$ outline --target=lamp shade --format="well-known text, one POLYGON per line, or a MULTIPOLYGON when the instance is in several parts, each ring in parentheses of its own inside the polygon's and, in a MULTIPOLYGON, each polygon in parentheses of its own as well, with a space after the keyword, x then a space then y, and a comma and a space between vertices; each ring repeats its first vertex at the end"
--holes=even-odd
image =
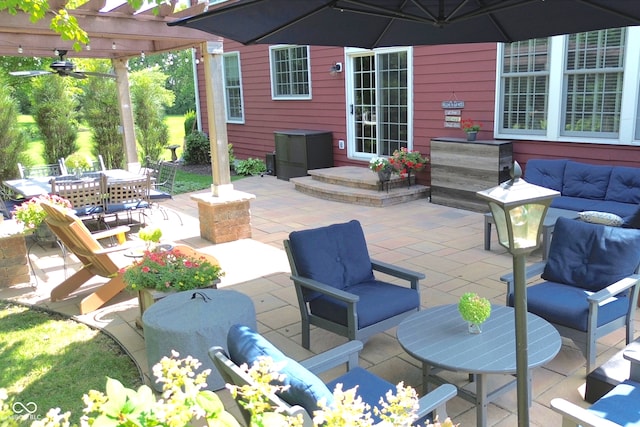
POLYGON ((509 250, 511 254, 527 253, 532 251, 540 245, 540 231, 547 209, 553 199, 561 194, 557 191, 528 183, 520 178, 522 174, 521 169, 517 162, 514 162, 511 175, 512 179, 490 189, 477 192, 477 196, 488 202, 496 227, 500 244, 509 250))

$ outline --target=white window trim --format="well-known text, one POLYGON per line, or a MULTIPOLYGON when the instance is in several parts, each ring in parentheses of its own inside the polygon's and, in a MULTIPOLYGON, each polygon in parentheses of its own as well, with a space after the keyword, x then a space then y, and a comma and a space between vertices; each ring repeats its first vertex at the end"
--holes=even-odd
POLYGON ((305 46, 288 44, 277 45, 269 46, 269 64, 272 100, 280 101, 281 100, 303 100, 312 99, 312 91, 311 68, 311 54, 309 46, 305 46), (277 95, 275 89, 274 67, 272 51, 276 49, 288 48, 291 47, 306 47, 307 53, 307 68, 309 92, 309 95, 289 96, 277 95))
POLYGON ((226 77, 224 63, 222 68, 223 74, 224 100, 225 98, 225 111, 226 123, 239 124, 244 124, 245 122, 244 102, 243 87, 242 72, 241 67, 240 52, 237 51, 225 52, 222 57, 231 56, 236 56, 238 64, 239 84, 240 90, 241 112, 242 117, 240 119, 234 118, 229 118, 229 103, 227 95, 226 77))
POLYGON ((636 126, 640 124, 640 120, 636 119, 639 113, 638 106, 640 99, 640 57, 640 27, 628 27, 624 63, 623 90, 622 97, 619 134, 617 138, 596 137, 588 136, 569 136, 561 134, 562 117, 564 106, 565 91, 564 82, 564 62, 566 50, 565 35, 550 37, 548 110, 547 117, 547 127, 546 134, 541 134, 501 131, 500 127, 502 110, 502 85, 501 72, 503 64, 504 44, 498 43, 497 48, 494 137, 500 139, 530 140, 625 145, 640 145, 640 140, 635 138, 636 126))
MULTIPOLYGON (((371 50, 359 48, 349 47, 345 47, 344 58, 345 70, 346 76, 345 81, 346 103, 345 108, 347 128, 347 134, 350 138, 353 133, 353 122, 350 107, 353 103, 353 93, 346 89, 353 87, 353 75, 350 60, 352 56, 381 53, 391 53, 399 51, 407 51, 407 67, 408 71, 407 82, 407 102, 408 106, 407 115, 407 126, 408 150, 414 150, 413 136, 414 130, 414 85, 413 50, 413 46, 395 46, 393 47, 379 48, 371 50)), ((349 140, 347 146, 347 158, 351 160, 368 161, 377 155, 374 154, 367 155, 363 153, 355 152, 354 142, 349 140)))

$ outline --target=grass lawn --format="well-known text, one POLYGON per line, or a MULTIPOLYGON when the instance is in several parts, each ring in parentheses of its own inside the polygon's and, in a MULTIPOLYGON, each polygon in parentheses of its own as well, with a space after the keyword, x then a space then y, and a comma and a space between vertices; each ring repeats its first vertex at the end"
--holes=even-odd
POLYGON ((79 423, 83 408, 82 395, 92 389, 104 391, 107 376, 118 379, 127 387, 136 389, 143 383, 137 366, 115 341, 97 330, 59 315, 0 301, 0 346, 2 353, 0 360, 0 386, 7 389, 10 404, 17 402, 25 404, 32 402, 37 406, 35 416, 44 417, 49 408, 59 407, 63 412, 71 411, 71 423, 79 423))

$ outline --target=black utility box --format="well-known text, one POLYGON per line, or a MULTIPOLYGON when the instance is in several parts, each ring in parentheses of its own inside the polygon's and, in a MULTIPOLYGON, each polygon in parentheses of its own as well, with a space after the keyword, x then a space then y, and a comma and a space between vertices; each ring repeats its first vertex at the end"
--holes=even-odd
POLYGON ((332 133, 327 131, 305 130, 284 130, 275 132, 276 170, 277 178, 287 180, 294 177, 307 176, 307 170, 333 167, 333 144, 332 133))

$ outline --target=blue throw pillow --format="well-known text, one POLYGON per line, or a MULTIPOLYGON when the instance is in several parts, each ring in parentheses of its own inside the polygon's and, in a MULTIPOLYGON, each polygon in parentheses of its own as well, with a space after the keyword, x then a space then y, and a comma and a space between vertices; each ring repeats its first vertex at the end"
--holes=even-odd
POLYGON ((640 207, 639 207, 634 214, 628 217, 624 218, 624 221, 622 225, 623 228, 629 228, 640 229, 640 207))
POLYGON ((287 390, 277 395, 291 406, 297 405, 301 406, 313 417, 313 411, 320 409, 317 403, 323 397, 327 404, 332 405, 334 400, 333 395, 326 385, 316 376, 297 362, 289 358, 258 333, 246 326, 240 325, 233 325, 229 330, 227 337, 227 343, 230 359, 238 365, 245 363, 250 366, 261 356, 271 357, 274 362, 287 362, 279 372, 285 375, 284 384, 291 387, 287 390))
POLYGON ((564 218, 559 218, 556 222, 550 248, 549 256, 542 276, 544 280, 556 282, 573 286, 596 292, 611 284, 634 273, 640 262, 640 230, 612 227, 564 218))
MULTIPOLYGON (((289 237, 291 250, 299 276, 310 278, 339 289, 344 289, 353 285, 374 279, 371 262, 368 251, 365 238, 360 224, 356 219, 346 223, 336 224, 314 229, 292 232, 289 237)), ((314 295, 311 299, 319 295, 314 295)))

